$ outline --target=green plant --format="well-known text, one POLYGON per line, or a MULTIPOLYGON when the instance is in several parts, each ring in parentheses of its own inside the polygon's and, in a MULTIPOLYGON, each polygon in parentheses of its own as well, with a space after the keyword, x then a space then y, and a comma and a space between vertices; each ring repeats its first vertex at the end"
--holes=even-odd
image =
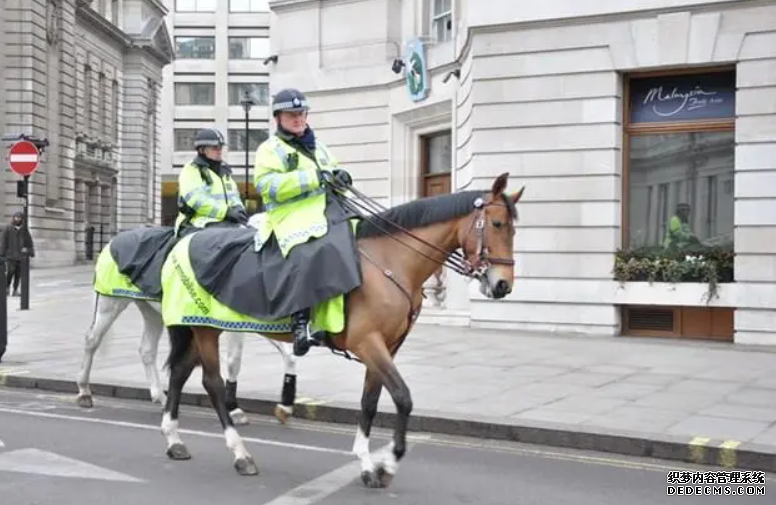
POLYGON ((731 247, 709 247, 699 245, 681 250, 668 250, 661 247, 646 247, 630 250, 618 250, 615 255, 614 276, 619 282, 665 282, 670 283, 693 282, 704 282, 708 284, 708 292, 704 295, 707 304, 712 298, 718 298, 719 284, 734 282, 734 253, 731 247))

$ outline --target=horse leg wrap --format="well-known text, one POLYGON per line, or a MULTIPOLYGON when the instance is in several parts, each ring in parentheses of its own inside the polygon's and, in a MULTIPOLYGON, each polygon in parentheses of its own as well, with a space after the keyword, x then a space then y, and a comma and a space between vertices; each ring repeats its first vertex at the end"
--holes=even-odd
POLYGON ((225 403, 228 411, 232 411, 238 407, 237 402, 236 394, 237 382, 232 382, 227 380, 225 383, 225 389, 226 393, 225 398, 225 403))
POLYGON ((284 381, 282 391, 282 396, 281 400, 283 405, 292 407, 294 405, 296 394, 296 375, 286 373, 284 377, 284 381))

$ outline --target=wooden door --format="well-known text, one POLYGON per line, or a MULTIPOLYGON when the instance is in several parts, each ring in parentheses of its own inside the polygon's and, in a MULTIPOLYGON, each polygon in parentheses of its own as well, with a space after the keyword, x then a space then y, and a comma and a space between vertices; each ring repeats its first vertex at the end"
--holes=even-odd
MULTIPOLYGON (((452 138, 450 129, 420 137, 421 154, 421 172, 420 197, 426 197, 451 193, 452 151, 452 138)), ((425 290, 428 297, 433 305, 440 307, 446 297, 446 289, 444 277, 444 268, 440 267, 426 285, 425 290)))

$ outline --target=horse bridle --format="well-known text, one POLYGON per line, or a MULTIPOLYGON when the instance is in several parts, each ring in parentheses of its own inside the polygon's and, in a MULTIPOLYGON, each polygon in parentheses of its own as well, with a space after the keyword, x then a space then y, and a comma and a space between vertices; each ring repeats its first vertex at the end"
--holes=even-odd
MULTIPOLYGON (((496 201, 486 202, 480 197, 476 198, 473 203, 476 212, 472 219, 472 223, 464 239, 461 249, 465 251, 465 246, 468 241, 473 229, 476 230, 477 245, 474 255, 475 259, 474 263, 463 254, 456 251, 449 253, 421 238, 399 225, 377 214, 388 209, 361 192, 350 186, 348 190, 360 199, 377 208, 378 212, 373 209, 369 209, 362 203, 357 203, 334 192, 330 193, 339 198, 343 206, 364 207, 366 211, 372 213, 370 217, 362 216, 387 236, 401 243, 410 249, 443 267, 447 267, 466 277, 479 280, 484 276, 491 265, 501 265, 512 266, 516 263, 510 258, 491 257, 489 249, 485 246, 486 232, 486 214, 485 209, 490 206, 500 206, 509 209, 506 201, 507 195, 501 194, 504 203, 497 203, 496 201), (376 218, 380 219, 428 247, 444 255, 444 261, 436 259, 404 242, 393 234, 382 228, 370 218, 376 218)), ((514 233, 514 225, 511 218, 509 224, 511 233, 514 233)))
MULTIPOLYGON (((493 201, 485 203, 481 197, 474 200, 474 206, 477 210, 463 244, 469 239, 472 229, 476 230, 476 235, 477 245, 475 251, 475 262, 465 259, 470 266, 471 272, 468 276, 478 279, 483 276, 491 265, 497 265, 514 266, 515 262, 512 258, 491 257, 489 248, 485 246, 486 231, 486 217, 485 208, 489 206, 501 206, 509 209, 506 203, 497 203, 493 201)), ((510 232, 514 232, 514 225, 510 219, 510 232)), ((503 194, 502 197, 507 198, 503 194)))

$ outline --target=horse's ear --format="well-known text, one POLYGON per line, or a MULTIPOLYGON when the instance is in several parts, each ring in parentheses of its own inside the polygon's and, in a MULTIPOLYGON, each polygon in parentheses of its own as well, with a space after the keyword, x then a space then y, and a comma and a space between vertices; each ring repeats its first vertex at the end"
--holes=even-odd
POLYGON ((498 196, 502 194, 507 185, 509 173, 503 173, 494 181, 491 192, 494 196, 498 196))
POLYGON ((511 195, 511 198, 514 203, 516 203, 520 200, 523 195, 525 189, 524 185, 521 189, 511 195))

